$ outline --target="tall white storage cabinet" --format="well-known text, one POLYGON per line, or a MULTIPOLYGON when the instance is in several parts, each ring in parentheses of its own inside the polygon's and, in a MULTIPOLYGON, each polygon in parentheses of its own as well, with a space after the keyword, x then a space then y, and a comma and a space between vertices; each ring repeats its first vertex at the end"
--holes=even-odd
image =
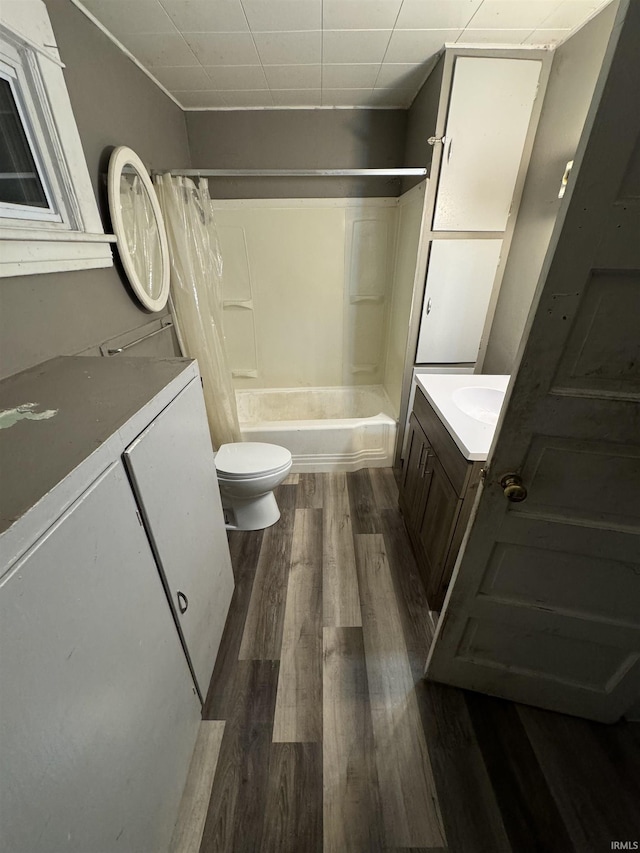
POLYGON ((206 693, 234 585, 197 365, 185 359, 57 358, 0 383, 0 411, 14 413, 0 434, 3 486, 0 496, 0 845, 1 853, 167 852, 200 722, 201 704, 196 687, 206 693), (174 590, 178 588, 189 603, 176 628, 174 590), (133 489, 123 459, 136 470, 133 489))
POLYGON ((416 356, 416 363, 474 363, 477 358, 491 305, 497 295, 496 282, 502 256, 508 251, 508 228, 515 216, 514 193, 523 180, 527 156, 527 142, 532 139, 537 119, 534 110, 543 68, 542 58, 529 51, 490 51, 490 55, 459 55, 470 52, 457 49, 449 50, 439 109, 437 139, 431 174, 432 193, 426 204, 432 204, 431 245, 416 356))

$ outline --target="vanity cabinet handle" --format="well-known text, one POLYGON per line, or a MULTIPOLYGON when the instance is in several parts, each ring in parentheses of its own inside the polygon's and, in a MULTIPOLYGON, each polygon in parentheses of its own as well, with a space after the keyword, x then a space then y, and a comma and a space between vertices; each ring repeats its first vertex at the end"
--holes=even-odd
POLYGON ((424 478, 426 473, 427 465, 430 457, 430 453, 428 447, 427 450, 426 454, 424 458, 424 462, 422 465, 420 476, 422 478, 424 478))
POLYGON ((178 608, 181 614, 184 614, 187 610, 189 602, 187 597, 182 591, 177 591, 178 608))
POLYGON ((427 302, 426 307, 425 314, 428 315, 430 314, 432 306, 432 300, 430 297, 427 302))

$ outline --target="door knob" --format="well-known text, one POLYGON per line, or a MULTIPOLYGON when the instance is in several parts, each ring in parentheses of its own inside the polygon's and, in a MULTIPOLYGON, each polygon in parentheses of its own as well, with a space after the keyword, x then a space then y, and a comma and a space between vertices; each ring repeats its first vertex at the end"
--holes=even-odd
POLYGON ((505 497, 512 502, 521 502, 525 500, 527 496, 527 491, 523 484, 520 475, 513 473, 504 474, 500 481, 500 485, 503 489, 505 497))

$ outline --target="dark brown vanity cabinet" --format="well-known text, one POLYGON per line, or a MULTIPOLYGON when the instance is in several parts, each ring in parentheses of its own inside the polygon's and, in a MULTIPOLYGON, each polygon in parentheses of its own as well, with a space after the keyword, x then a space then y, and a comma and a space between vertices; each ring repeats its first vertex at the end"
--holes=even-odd
POLYGON ((400 492, 400 505, 424 582, 430 608, 437 611, 441 609, 477 489, 483 462, 474 462, 466 460, 421 390, 417 387, 413 410, 410 417, 407 447, 403 464, 400 492))

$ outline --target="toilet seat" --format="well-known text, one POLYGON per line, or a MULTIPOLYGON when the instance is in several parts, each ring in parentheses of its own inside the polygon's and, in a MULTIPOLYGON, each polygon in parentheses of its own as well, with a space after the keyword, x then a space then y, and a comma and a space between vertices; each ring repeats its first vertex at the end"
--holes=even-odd
POLYGON ((291 466, 292 458, 290 451, 280 446, 261 442, 240 442, 236 443, 223 444, 215 456, 215 464, 220 478, 228 480, 242 480, 270 475, 276 475, 291 466))

